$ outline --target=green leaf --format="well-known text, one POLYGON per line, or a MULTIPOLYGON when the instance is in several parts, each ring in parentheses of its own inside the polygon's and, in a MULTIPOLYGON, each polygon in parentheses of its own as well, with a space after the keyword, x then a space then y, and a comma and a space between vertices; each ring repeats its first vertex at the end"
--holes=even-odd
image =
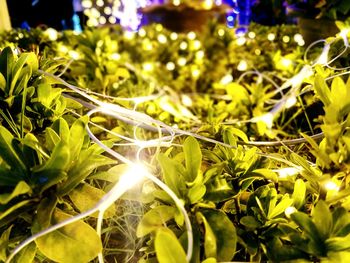
POLYGON ((312 211, 312 217, 315 224, 318 230, 318 232, 323 240, 327 239, 330 236, 333 229, 333 220, 331 212, 328 206, 324 201, 320 200, 316 205, 312 211))
POLYGON ((0 195, 0 204, 5 204, 9 203, 12 199, 20 195, 26 194, 31 192, 32 190, 28 184, 23 181, 19 181, 14 190, 10 193, 5 193, 0 195))
MULTIPOLYGON (((43 236, 35 240, 35 242, 40 252, 53 261, 69 263, 84 263, 89 262, 95 258, 102 249, 102 243, 95 230, 87 224, 82 221, 78 221, 43 236)), ((71 217, 71 216, 57 209, 53 212, 52 225, 56 224, 71 217)))
POLYGON ((278 177, 277 173, 269 169, 263 168, 259 168, 261 169, 256 169, 252 171, 252 173, 261 175, 263 177, 268 180, 272 180, 270 181, 277 183, 278 181, 278 177))
POLYGON ((237 238, 236 229, 235 227, 226 214, 220 211, 212 210, 206 210, 202 212, 209 224, 216 238, 217 256, 217 261, 231 261, 236 251, 237 238))
POLYGON ((9 241, 11 230, 13 226, 12 224, 11 226, 6 229, 6 230, 2 232, 0 239, 0 260, 5 261, 7 257, 7 252, 9 241))
POLYGON ((253 216, 245 216, 240 219, 240 223, 249 229, 255 229, 261 227, 261 223, 256 220, 253 216))
POLYGON ((328 251, 337 251, 348 250, 350 247, 350 235, 348 235, 344 237, 332 237, 327 239, 325 243, 328 251))
POLYGON ((206 193, 206 189, 205 185, 201 184, 197 184, 195 185, 189 189, 188 193, 188 197, 192 205, 193 204, 197 202, 200 201, 205 194, 206 193))
POLYGON ((165 225, 165 223, 174 217, 177 211, 178 210, 174 207, 161 205, 155 207, 146 213, 141 220, 137 228, 136 233, 137 237, 142 237, 160 228, 165 225))
MULTIPOLYGON (((94 207, 106 193, 102 190, 94 187, 88 184, 82 183, 84 184, 81 184, 70 192, 69 196, 74 205, 78 208, 80 212, 84 212, 94 207)), ((116 209, 114 204, 108 208, 105 212, 104 214, 104 218, 109 218, 113 217, 116 213, 116 209)), ((95 213, 90 216, 94 217, 98 217, 98 212, 95 213)))
POLYGON ((38 168, 35 172, 39 172, 47 170, 55 170, 60 171, 58 170, 63 170, 63 171, 67 169, 70 163, 70 150, 68 144, 64 141, 60 141, 55 147, 50 157, 42 166, 38 168))
POLYGON ((184 192, 186 188, 185 183, 183 178, 183 174, 185 173, 183 166, 179 163, 173 160, 172 160, 163 154, 159 154, 158 156, 158 160, 160 165, 162 169, 162 172, 165 184, 179 197, 182 197, 182 193, 184 192))
POLYGON ((69 137, 70 133, 69 127, 67 123, 63 118, 59 118, 52 124, 51 128, 58 134, 61 139, 62 140, 67 142, 69 141, 69 137))
POLYGON ((193 182, 196 178, 199 172, 201 165, 202 159, 202 155, 201 151, 200 146, 196 139, 192 137, 188 137, 183 144, 185 157, 186 167, 186 171, 188 176, 187 180, 191 182, 193 182))
POLYGON ((314 85, 315 91, 320 98, 324 105, 327 106, 331 104, 331 93, 323 77, 321 77, 318 73, 315 77, 315 83, 314 85))
POLYGON ((293 201, 293 199, 289 198, 289 195, 287 194, 285 194, 282 198, 280 202, 270 211, 269 209, 267 218, 272 219, 278 216, 283 213, 284 213, 285 209, 292 205, 293 201))
POLYGON ((34 262, 34 260, 37 250, 36 244, 32 242, 25 247, 15 256, 14 261, 16 263, 30 263, 34 262))
POLYGON ((295 181, 293 195, 292 193, 293 205, 298 209, 300 209, 303 205, 305 203, 306 191, 306 186, 305 182, 302 179, 298 179, 295 181))
POLYGON ((3 91, 5 91, 6 87, 6 80, 2 73, 0 71, 0 89, 3 91))
POLYGON ((72 125, 70 129, 70 139, 69 137, 70 152, 71 156, 79 156, 82 147, 84 142, 84 138, 86 133, 86 131, 85 127, 88 121, 88 116, 85 116, 75 121, 72 125))
POLYGON ((291 219, 304 231, 305 231, 310 238, 311 239, 317 244, 320 244, 318 245, 322 246, 322 240, 318 231, 317 227, 307 214, 300 212, 296 212, 291 214, 291 219))
POLYGON ((217 260, 215 258, 211 257, 212 258, 208 258, 201 262, 202 263, 217 263, 217 260))
POLYGON ((14 138, 12 134, 4 127, 0 125, 0 155, 6 163, 10 165, 12 169, 17 171, 24 176, 25 176, 26 172, 26 167, 19 156, 19 155, 15 150, 12 145, 14 138))
POLYGON ((8 94, 10 84, 10 80, 12 71, 13 63, 14 65, 15 56, 11 48, 12 47, 5 47, 2 51, 0 55, 0 71, 7 81, 6 93, 8 94))
POLYGON ((54 210, 55 210, 57 203, 57 198, 55 197, 50 196, 42 199, 37 208, 37 221, 39 225, 40 229, 44 229, 49 227, 50 226, 54 210))
POLYGON ((205 256, 208 257, 212 257, 216 258, 217 254, 217 242, 215 234, 212 229, 210 225, 205 217, 202 213, 198 212, 197 212, 196 216, 197 216, 199 222, 203 224, 204 226, 205 233, 204 234, 204 248, 205 256))
POLYGON ((179 241, 175 235, 171 230, 164 228, 159 228, 156 234, 155 241, 155 249, 157 258, 159 262, 160 263, 187 263, 186 254, 179 241))

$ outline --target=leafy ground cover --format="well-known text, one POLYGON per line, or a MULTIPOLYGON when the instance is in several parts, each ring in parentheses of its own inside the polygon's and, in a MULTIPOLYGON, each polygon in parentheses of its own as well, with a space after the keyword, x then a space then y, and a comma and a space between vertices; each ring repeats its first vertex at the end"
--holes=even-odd
MULTIPOLYGON (((0 261, 20 262, 188 262, 188 248, 194 249, 189 262, 265 261, 346 262, 350 259, 349 168, 350 135, 349 130, 350 92, 347 24, 339 24, 340 34, 307 48, 295 26, 266 27, 252 23, 246 35, 236 36, 233 31, 213 21, 205 32, 181 34, 169 32, 160 25, 146 26, 136 33, 124 31, 117 27, 89 29, 78 35, 71 31, 57 32, 51 29, 15 30, 0 35, 0 231, 0 261), (123 177, 133 163, 139 162, 166 185, 145 179, 135 185, 125 184, 123 177), (33 239, 12 258, 18 244, 65 220, 71 223, 33 239), (110 194, 121 184, 126 192, 119 198, 110 194), (181 201, 174 200, 167 188, 181 201), (187 217, 193 230, 188 231, 187 217)), ((128 176, 137 177, 138 170, 128 176)))

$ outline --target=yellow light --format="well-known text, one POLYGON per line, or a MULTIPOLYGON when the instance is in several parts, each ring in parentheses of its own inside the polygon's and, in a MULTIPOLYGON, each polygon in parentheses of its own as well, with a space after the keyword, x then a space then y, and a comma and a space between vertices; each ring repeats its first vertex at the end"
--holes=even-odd
POLYGON ((73 50, 70 50, 68 53, 69 56, 75 60, 79 59, 80 56, 78 52, 73 50))
POLYGON ((225 30, 221 28, 222 29, 217 30, 219 31, 217 32, 220 37, 224 36, 225 34, 225 30))
POLYGON ((178 6, 182 3, 181 2, 180 0, 173 0, 173 5, 178 6))
POLYGON ((304 46, 305 45, 305 41, 303 39, 299 41, 298 44, 300 46, 304 46))
POLYGON ((102 7, 104 6, 104 1, 102 0, 97 0, 96 3, 97 6, 102 7))
POLYGON ((180 44, 180 46, 179 46, 181 50, 183 50, 187 49, 188 45, 188 43, 184 41, 183 40, 180 44))
POLYGON ((102 17, 99 17, 99 24, 103 25, 106 24, 107 20, 104 16, 100 16, 102 17))
POLYGON ((193 102, 191 98, 187 95, 182 95, 181 98, 182 104, 187 107, 191 107, 193 104, 193 102))
POLYGON ((290 41, 290 37, 286 35, 284 36, 283 36, 282 40, 284 43, 288 43, 290 41))
POLYGON ((222 85, 226 85, 232 82, 233 80, 233 78, 231 74, 228 74, 224 76, 220 81, 220 82, 222 85))
POLYGON ((142 28, 141 28, 138 33, 140 37, 145 37, 146 35, 146 30, 142 28))
POLYGON ((56 30, 52 28, 49 28, 45 30, 44 34, 52 41, 53 41, 57 40, 58 36, 58 34, 56 30))
POLYGON ((90 0, 83 0, 82 3, 81 2, 83 8, 87 9, 92 7, 92 1, 90 0))
POLYGON ((161 24, 157 24, 155 27, 155 30, 159 32, 161 32, 163 30, 163 26, 161 24))
POLYGON ((200 75, 200 70, 198 69, 193 69, 192 71, 192 75, 195 79, 196 78, 200 75))
POLYGON ((142 45, 143 43, 143 49, 149 51, 153 49, 153 46, 151 42, 149 41, 143 41, 142 45))
POLYGON ((166 65, 167 70, 171 71, 175 69, 175 64, 172 62, 168 62, 166 65))
POLYGON ((108 6, 104 8, 104 13, 107 15, 111 15, 112 13, 112 8, 108 6))
POLYGON ((165 35, 161 34, 159 35, 158 35, 157 39, 159 43, 164 44, 167 42, 167 39, 165 35))
POLYGON ((187 34, 187 36, 190 40, 194 40, 196 37, 196 36, 195 32, 191 31, 187 34))
POLYGON ((142 67, 144 71, 152 71, 154 68, 153 64, 149 62, 144 62, 146 63, 143 63, 142 67))
POLYGON ((181 66, 185 66, 187 62, 186 58, 180 57, 177 62, 178 65, 181 66))
POLYGON ((297 210, 295 207, 291 206, 289 208, 288 206, 285 210, 285 214, 287 218, 290 218, 290 215, 298 211, 297 210))
POLYGON ((125 31, 124 33, 124 37, 129 40, 133 39, 135 34, 136 33, 129 31, 125 31))
POLYGON ((329 181, 325 183, 324 186, 327 191, 339 191, 339 187, 340 188, 336 183, 332 181, 329 181))
POLYGON ((109 23, 114 24, 117 22, 116 17, 112 16, 111 15, 108 19, 109 23))
POLYGON ((120 60, 121 56, 119 53, 113 53, 113 55, 112 53, 110 57, 112 60, 116 60, 116 61, 120 60))
POLYGON ((269 33, 267 37, 268 40, 270 41, 274 41, 276 36, 275 35, 274 33, 269 33))
POLYGON ((238 37, 236 41, 237 45, 241 46, 245 44, 246 42, 246 38, 244 37, 239 37, 239 39, 238 37))
POLYGON ((246 71, 248 67, 248 65, 246 61, 245 60, 241 60, 238 65, 237 68, 238 71, 246 71))
POLYGON ((261 54, 261 50, 259 49, 255 49, 254 53, 258 56, 261 54))
POLYGON ((254 39, 256 36, 255 32, 252 32, 252 31, 248 33, 248 37, 252 39, 254 39))
POLYGON ((193 47, 196 51, 197 50, 201 47, 201 42, 199 40, 195 40, 193 43, 193 47))
POLYGON ((203 50, 198 50, 200 51, 197 51, 195 55, 196 59, 201 60, 204 58, 205 54, 203 50))
POLYGON ((170 39, 172 40, 176 40, 178 38, 178 34, 176 32, 172 32, 170 35, 170 39))

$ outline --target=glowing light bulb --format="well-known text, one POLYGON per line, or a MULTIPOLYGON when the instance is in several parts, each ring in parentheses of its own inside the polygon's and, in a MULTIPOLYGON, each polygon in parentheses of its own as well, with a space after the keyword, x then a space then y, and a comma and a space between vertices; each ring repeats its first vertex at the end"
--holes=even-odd
POLYGON ((252 39, 254 39, 256 37, 256 33, 251 31, 251 32, 248 33, 248 37, 252 39))
POLYGON ((166 65, 167 70, 171 71, 175 69, 175 64, 172 62, 168 62, 166 65))
POLYGON ((113 55, 112 53, 110 57, 112 60, 116 60, 116 61, 120 60, 121 56, 119 53, 113 53, 113 55))
POLYGON ((217 32, 220 37, 223 37, 225 34, 225 30, 221 28, 222 29, 217 30, 219 31, 217 32))
POLYGON ((182 57, 180 57, 177 62, 178 65, 181 66, 185 66, 187 62, 186 58, 182 57))
POLYGON ((102 0, 97 0, 96 3, 97 6, 102 7, 104 6, 104 1, 102 0))
POLYGON ((301 34, 298 33, 294 35, 294 41, 296 42, 300 42, 298 41, 303 40, 303 38, 301 34))
POLYGON ((195 56, 197 60, 202 60, 204 58, 205 54, 203 50, 199 50, 201 51, 197 51, 195 55, 195 56))
POLYGON ((153 64, 149 62, 144 62, 146 63, 143 63, 142 67, 144 71, 152 71, 154 68, 153 64))
POLYGON ((228 74, 224 76, 220 81, 220 82, 222 85, 226 85, 232 82, 233 80, 233 78, 231 74, 228 74))
POLYGON ((325 183, 324 186, 327 191, 339 191, 339 187, 340 188, 336 183, 332 181, 329 181, 325 183))
POLYGON ((98 19, 99 23, 99 24, 103 25, 106 24, 107 20, 104 16, 99 17, 99 21, 98 19))
POLYGON ((288 206, 285 210, 285 214, 287 218, 290 218, 290 215, 298 211, 297 210, 295 207, 291 206, 289 208, 288 206))
POLYGON ((267 37, 268 40, 270 41, 274 41, 276 36, 275 35, 274 33, 269 33, 267 37))
POLYGON ((181 50, 183 50, 187 49, 188 45, 188 43, 184 41, 183 40, 180 44, 180 46, 179 46, 181 50))
POLYGON ((164 44, 167 42, 167 39, 165 35, 161 34, 159 35, 158 35, 157 39, 159 43, 164 44))
POLYGON ((261 54, 261 50, 259 49, 255 49, 254 53, 258 56, 261 54))
POLYGON ((173 0, 172 4, 173 2, 173 5, 178 6, 182 3, 181 2, 180 0, 173 0))
POLYGON ((286 35, 284 36, 283 36, 282 40, 285 44, 286 43, 290 42, 290 37, 286 35))
POLYGON ((100 17, 101 14, 100 13, 96 8, 91 8, 90 10, 90 14, 93 18, 97 18, 96 19, 100 17))
POLYGON ((301 168, 291 167, 284 167, 286 168, 282 168, 274 171, 278 173, 280 178, 286 178, 290 176, 293 176, 299 174, 302 168, 300 167, 301 168))
POLYGON ((45 30, 44 34, 52 41, 53 41, 57 40, 58 36, 58 32, 56 30, 52 28, 49 28, 45 30))
POLYGON ((187 34, 188 39, 193 40, 197 37, 196 36, 195 32, 191 31, 187 34))
POLYGON ((285 108, 287 108, 287 109, 292 107, 293 106, 297 103, 297 100, 295 96, 294 95, 289 97, 288 97, 286 101, 285 102, 285 108))
POLYGON ((92 1, 90 0, 83 0, 82 3, 81 2, 83 8, 87 9, 92 7, 92 1))
POLYGON ((67 53, 69 51, 67 47, 65 45, 61 45, 60 47, 59 45, 59 51, 63 53, 67 53))
POLYGON ((238 71, 246 71, 248 67, 248 65, 246 61, 245 60, 241 60, 238 65, 237 68, 238 71))
POLYGON ((182 104, 187 107, 191 107, 193 104, 193 102, 191 98, 187 95, 182 95, 181 98, 182 104))
POLYGON ((155 27, 155 29, 157 32, 161 32, 163 30, 163 26, 161 24, 157 24, 155 27))
POLYGON ((237 45, 242 46, 246 43, 246 38, 243 36, 236 39, 236 41, 237 45))
POLYGON ((112 16, 111 15, 108 19, 109 23, 114 24, 118 21, 117 20, 116 17, 112 16))
POLYGON ((300 46, 304 46, 305 45, 305 41, 303 39, 299 41, 298 44, 300 46))
POLYGON ((104 8, 104 13, 107 15, 111 15, 112 13, 112 8, 108 6, 104 8))
POLYGON ((141 28, 138 33, 139 36, 141 37, 145 37, 146 35, 146 30, 142 28, 141 28))
POLYGON ((176 32, 172 32, 170 35, 170 39, 172 40, 176 40, 178 38, 178 34, 176 32))
POLYGON ((196 51, 197 50, 201 47, 201 42, 199 40, 195 40, 193 43, 193 47, 196 51))
POLYGON ((192 71, 192 75, 195 79, 196 78, 200 75, 200 70, 198 69, 193 69, 192 71))
POLYGON ((78 60, 80 56, 78 52, 73 50, 70 50, 68 53, 68 54, 72 59, 77 60, 78 60))

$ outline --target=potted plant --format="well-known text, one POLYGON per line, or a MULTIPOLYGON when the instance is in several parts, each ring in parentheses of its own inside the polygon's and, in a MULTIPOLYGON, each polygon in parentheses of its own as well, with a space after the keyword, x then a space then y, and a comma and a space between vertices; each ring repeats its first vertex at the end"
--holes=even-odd
POLYGON ((334 35, 339 31, 336 26, 335 23, 336 20, 345 20, 350 14, 350 1, 346 0, 311 0, 307 1, 301 0, 287 0, 288 7, 287 8, 289 15, 298 17, 298 25, 306 43, 309 44, 319 39, 325 38, 334 35))

